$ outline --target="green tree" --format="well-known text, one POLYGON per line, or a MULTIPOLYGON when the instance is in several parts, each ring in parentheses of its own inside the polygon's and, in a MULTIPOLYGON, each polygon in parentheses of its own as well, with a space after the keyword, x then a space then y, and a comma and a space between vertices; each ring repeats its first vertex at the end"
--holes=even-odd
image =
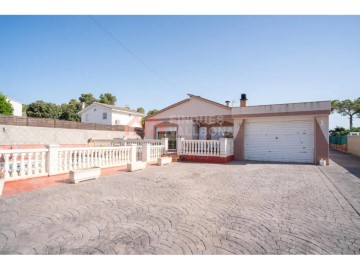
POLYGON ((149 117, 157 113, 159 111, 157 109, 154 109, 149 111, 148 110, 147 117, 149 117))
POLYGON ((7 99, 5 95, 3 95, 0 91, 0 114, 8 115, 12 115, 13 111, 14 110, 12 105, 7 99))
POLYGON ((88 93, 84 93, 86 94, 81 94, 80 98, 79 96, 79 100, 82 104, 84 102, 86 107, 92 104, 93 103, 99 101, 92 95, 94 94, 88 93))
POLYGON ((26 111, 26 113, 28 117, 47 118, 59 119, 60 114, 61 114, 61 107, 53 103, 47 102, 41 101, 43 100, 39 100, 37 101, 32 103, 28 105, 28 107, 26 111))
POLYGON ((139 107, 139 109, 138 107, 136 111, 139 113, 145 114, 145 111, 143 107, 139 107))
POLYGON ((346 99, 341 101, 337 100, 333 100, 331 103, 331 112, 335 112, 335 111, 344 116, 348 116, 350 124, 350 129, 352 129, 353 125, 353 119, 355 115, 356 115, 360 116, 360 98, 354 100, 346 99))
POLYGON ((26 115, 26 110, 27 112, 28 105, 24 104, 22 104, 22 114, 23 116, 26 115))
POLYGON ((115 104, 117 100, 117 98, 113 95, 110 93, 103 93, 105 94, 101 94, 99 98, 100 99, 100 103, 108 104, 111 105, 115 105, 115 104))
POLYGON ((62 104, 61 107, 61 113, 59 117, 59 119, 63 120, 74 121, 80 121, 81 119, 78 113, 81 109, 83 104, 74 99, 71 99, 68 104, 62 104))
POLYGON ((339 126, 336 127, 333 129, 329 131, 330 136, 340 136, 347 135, 348 133, 348 132, 345 128, 341 127, 337 127, 339 126))
POLYGON ((157 109, 153 109, 153 110, 148 111, 147 116, 142 118, 141 123, 144 128, 145 125, 145 118, 147 118, 157 113, 158 111, 157 109))

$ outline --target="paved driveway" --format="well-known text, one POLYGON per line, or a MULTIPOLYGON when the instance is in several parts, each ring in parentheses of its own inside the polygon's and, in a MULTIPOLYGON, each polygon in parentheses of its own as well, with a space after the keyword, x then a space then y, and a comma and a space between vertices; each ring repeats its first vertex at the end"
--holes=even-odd
POLYGON ((245 163, 234 162, 226 165, 179 163, 164 167, 149 166, 145 171, 130 173, 122 172, 75 185, 69 184, 27 192, 0 199, 0 254, 6 254, 360 254, 360 217, 353 205, 350 196, 346 198, 333 182, 335 176, 328 177, 327 171, 311 165, 245 163))

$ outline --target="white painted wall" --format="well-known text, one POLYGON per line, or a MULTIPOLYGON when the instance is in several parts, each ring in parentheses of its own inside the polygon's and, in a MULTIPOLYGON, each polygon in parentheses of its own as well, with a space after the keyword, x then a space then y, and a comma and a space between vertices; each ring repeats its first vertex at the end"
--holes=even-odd
POLYGON ((131 127, 141 127, 141 120, 142 116, 140 115, 132 114, 132 113, 113 110, 110 108, 105 107, 98 104, 92 104, 86 109, 81 113, 81 122, 88 123, 93 123, 113 125, 128 125, 131 127), (107 113, 107 119, 103 119, 103 113, 107 113))
POLYGON ((87 123, 91 123, 106 124, 111 125, 112 123, 111 109, 97 104, 93 104, 89 109, 84 111, 81 115, 81 122, 87 123), (103 113, 107 113, 107 119, 103 119, 103 113))
POLYGON ((111 122, 112 120, 112 125, 128 125, 131 127, 142 127, 141 124, 141 116, 134 115, 130 113, 115 111, 112 112, 112 117, 111 122))
POLYGON ((16 101, 11 99, 9 99, 7 100, 11 103, 14 110, 13 111, 13 115, 16 116, 20 116, 21 118, 22 114, 22 103, 16 101))

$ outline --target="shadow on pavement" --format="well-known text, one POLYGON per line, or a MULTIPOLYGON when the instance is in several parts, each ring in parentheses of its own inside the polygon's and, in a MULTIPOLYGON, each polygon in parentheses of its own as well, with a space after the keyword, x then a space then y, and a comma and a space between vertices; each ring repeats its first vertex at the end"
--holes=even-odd
POLYGON ((344 168, 348 171, 355 176, 360 179, 360 157, 358 157, 345 153, 330 149, 330 159, 335 163, 340 166, 344 168))

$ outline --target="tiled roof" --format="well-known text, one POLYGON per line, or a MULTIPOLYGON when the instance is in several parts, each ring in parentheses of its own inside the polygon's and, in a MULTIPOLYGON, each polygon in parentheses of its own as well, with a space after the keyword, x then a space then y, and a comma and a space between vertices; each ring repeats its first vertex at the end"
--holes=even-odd
POLYGON ((135 113, 140 113, 136 111, 126 107, 121 107, 107 104, 95 102, 96 103, 109 108, 111 109, 125 111, 135 113))

